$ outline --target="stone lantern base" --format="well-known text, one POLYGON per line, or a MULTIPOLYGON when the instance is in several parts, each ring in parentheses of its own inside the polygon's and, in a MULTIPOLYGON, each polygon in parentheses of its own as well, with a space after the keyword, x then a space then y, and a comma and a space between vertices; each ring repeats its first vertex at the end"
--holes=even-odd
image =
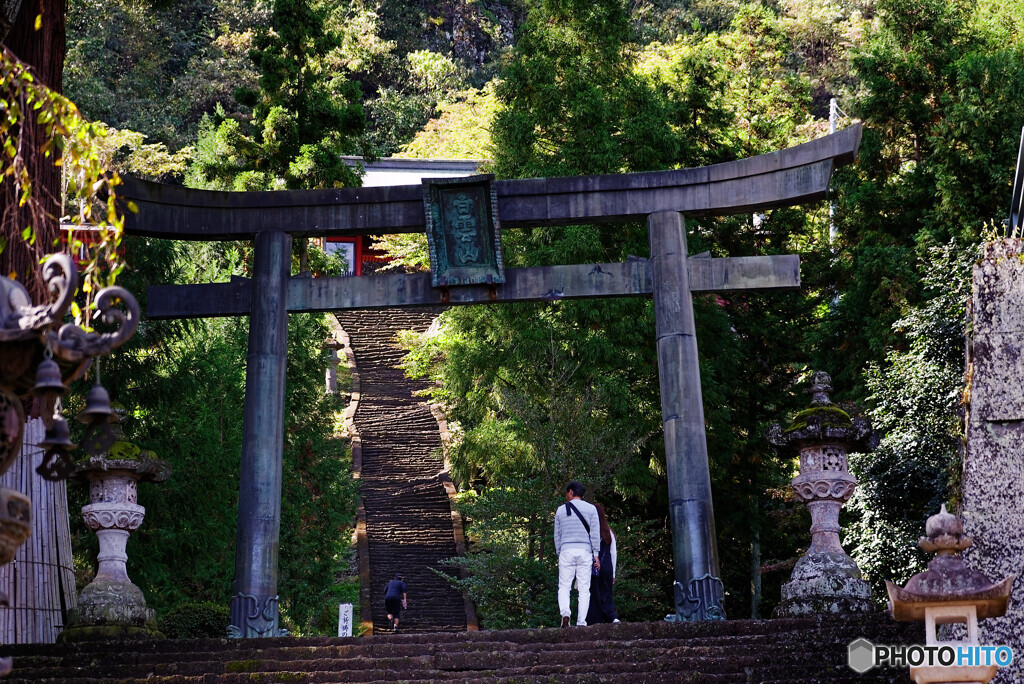
POLYGON ((157 630, 154 611, 146 607, 144 595, 138 587, 130 582, 97 579, 82 590, 77 608, 69 612, 68 626, 58 637, 58 642, 108 640, 115 639, 152 639, 165 637, 157 630))
POLYGON ((782 600, 773 612, 773 617, 801 617, 813 615, 868 613, 877 611, 871 600, 870 586, 862 577, 856 563, 843 552, 820 552, 807 554, 799 559, 794 568, 791 580, 781 587, 782 600))
POLYGON ((130 582, 97 579, 82 590, 77 608, 69 612, 68 626, 58 637, 59 642, 122 639, 144 639, 163 638, 162 634, 157 630, 154 611, 146 607, 144 595, 138 587, 130 582))

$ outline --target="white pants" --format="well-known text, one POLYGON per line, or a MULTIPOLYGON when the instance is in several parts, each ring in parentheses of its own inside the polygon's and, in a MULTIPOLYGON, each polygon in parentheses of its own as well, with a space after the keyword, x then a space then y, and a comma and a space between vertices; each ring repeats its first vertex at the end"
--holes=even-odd
POLYGON ((573 580, 575 578, 579 595, 579 601, 577 625, 585 626, 590 600, 590 589, 594 559, 591 549, 570 548, 564 550, 559 554, 558 565, 559 575, 558 598, 559 610, 562 617, 570 617, 570 591, 573 580))

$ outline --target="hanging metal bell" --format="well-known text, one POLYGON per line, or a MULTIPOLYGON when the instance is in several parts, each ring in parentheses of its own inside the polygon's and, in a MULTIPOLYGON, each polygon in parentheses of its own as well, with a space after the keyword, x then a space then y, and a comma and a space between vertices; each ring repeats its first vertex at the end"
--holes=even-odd
POLYGON ((67 421, 59 414, 53 417, 51 427, 47 429, 44 439, 39 444, 45 451, 40 465, 36 468, 36 472, 46 480, 55 481, 66 479, 74 475, 75 471, 75 465, 70 456, 70 452, 76 448, 75 444, 71 442, 67 421))
POLYGON ((43 360, 38 367, 36 375, 36 382, 32 390, 35 395, 45 399, 50 396, 61 396, 67 392, 67 388, 64 384, 59 366, 51 357, 43 360))
POLYGON ((67 421, 60 415, 55 415, 53 419, 51 427, 47 429, 44 438, 38 445, 48 451, 56 450, 67 451, 75 449, 76 445, 71 441, 69 427, 67 421))
POLYGON ((86 406, 77 416, 78 421, 85 424, 90 424, 99 419, 106 421, 114 413, 111 407, 109 394, 103 386, 97 383, 90 390, 86 399, 86 406))

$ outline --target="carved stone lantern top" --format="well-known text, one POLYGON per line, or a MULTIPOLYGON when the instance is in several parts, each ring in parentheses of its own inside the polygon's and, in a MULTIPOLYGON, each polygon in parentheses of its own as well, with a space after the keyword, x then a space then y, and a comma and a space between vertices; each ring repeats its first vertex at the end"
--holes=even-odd
POLYGON ((809 390, 812 395, 812 406, 823 406, 831 404, 829 395, 832 391, 831 380, 830 376, 826 372, 820 371, 814 374, 811 388, 809 390))
POLYGON ((153 458, 152 452, 140 451, 138 458, 111 458, 107 456, 93 456, 76 464, 76 475, 83 476, 87 478, 99 476, 104 473, 112 473, 116 472, 134 475, 133 479, 140 481, 162 482, 168 479, 170 475, 170 468, 166 461, 153 458))
POLYGON ((830 376, 824 372, 816 372, 813 377, 812 384, 808 391, 812 396, 811 407, 797 413, 786 428, 777 423, 772 425, 768 433, 768 442, 784 451, 796 451, 805 446, 826 443, 838 444, 849 451, 870 452, 877 446, 879 439, 878 434, 872 430, 869 421, 863 418, 851 418, 848 413, 832 403, 829 396, 832 390, 830 376))
POLYGON ((957 554, 972 545, 971 539, 963 535, 962 523, 958 517, 948 513, 944 504, 939 513, 930 517, 926 524, 926 536, 921 538, 919 544, 924 551, 938 553, 928 565, 928 569, 911 577, 906 586, 902 588, 888 581, 886 583, 893 615, 896 620, 905 621, 925 620, 925 607, 947 604, 974 605, 977 610, 977 618, 999 617, 1005 614, 1015 575, 1010 575, 998 583, 993 583, 983 574, 969 567, 957 554))
POLYGON ((920 539, 919 546, 927 552, 942 555, 951 554, 965 550, 972 545, 972 540, 964 535, 962 523, 958 517, 947 512, 945 504, 942 504, 940 512, 928 518, 926 522, 926 536, 920 539))
POLYGON ((167 461, 156 459, 153 452, 143 450, 127 440, 124 434, 121 415, 125 412, 121 409, 112 420, 111 428, 115 441, 105 454, 96 455, 76 463, 76 476, 92 479, 102 477, 105 472, 111 474, 117 473, 137 481, 163 482, 169 478, 171 472, 167 461))

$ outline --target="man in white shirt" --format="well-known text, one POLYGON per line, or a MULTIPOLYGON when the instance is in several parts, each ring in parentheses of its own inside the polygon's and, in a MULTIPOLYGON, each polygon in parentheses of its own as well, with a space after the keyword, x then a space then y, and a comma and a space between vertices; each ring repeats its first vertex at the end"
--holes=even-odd
POLYGON ((574 578, 579 594, 577 626, 585 626, 590 600, 590 589, 592 574, 600 568, 598 556, 600 546, 599 521, 595 507, 582 499, 585 489, 583 485, 575 480, 566 485, 566 503, 558 507, 555 513, 554 532, 554 543, 558 558, 559 577, 558 600, 562 628, 570 625, 570 590, 574 578))

